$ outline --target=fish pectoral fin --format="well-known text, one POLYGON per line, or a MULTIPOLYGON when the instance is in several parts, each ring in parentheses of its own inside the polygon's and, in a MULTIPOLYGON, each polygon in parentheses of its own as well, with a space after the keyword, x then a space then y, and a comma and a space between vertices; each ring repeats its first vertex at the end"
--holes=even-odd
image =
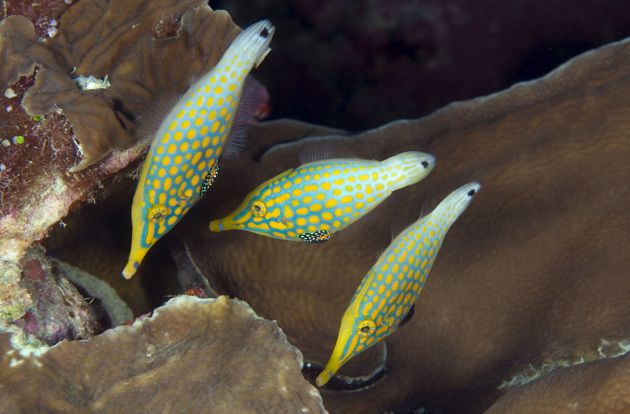
POLYGON ((403 318, 399 324, 398 327, 400 327, 409 322, 414 315, 415 311, 415 304, 414 304, 403 318))

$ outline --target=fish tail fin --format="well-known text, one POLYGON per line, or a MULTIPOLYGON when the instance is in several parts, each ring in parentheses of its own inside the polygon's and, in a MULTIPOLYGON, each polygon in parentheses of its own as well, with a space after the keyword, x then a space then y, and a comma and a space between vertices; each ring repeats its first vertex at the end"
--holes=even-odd
POLYGON ((432 171, 435 166, 436 160, 434 156, 426 153, 415 151, 407 151, 409 152, 400 153, 381 162, 383 168, 393 167, 393 169, 401 173, 404 177, 396 187, 396 189, 417 183, 428 175, 432 171))
POLYGON ((224 55, 230 60, 235 56, 245 61, 248 66, 253 65, 258 66, 264 59, 270 50, 269 45, 273 35, 275 28, 271 22, 267 20, 263 20, 250 26, 241 32, 233 41, 224 55))

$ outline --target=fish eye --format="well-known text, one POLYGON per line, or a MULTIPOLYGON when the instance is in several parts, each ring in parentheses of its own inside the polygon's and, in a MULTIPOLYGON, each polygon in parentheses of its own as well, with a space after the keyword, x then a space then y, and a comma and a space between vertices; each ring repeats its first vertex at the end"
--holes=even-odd
POLYGON ((151 222, 160 222, 164 220, 166 216, 170 215, 170 209, 162 204, 158 204, 149 208, 147 212, 147 220, 151 222))
POLYGON ((429 164, 429 162, 427 161, 422 161, 421 164, 424 168, 428 168, 429 164))
POLYGON ((252 214, 257 217, 262 217, 266 215, 267 209, 265 203, 259 200, 257 200, 252 203, 251 210, 252 214))
POLYGON ((358 332, 360 336, 365 337, 369 336, 370 335, 374 332, 375 328, 375 323, 371 319, 367 319, 362 321, 358 324, 358 332))
POLYGON ((260 31, 260 36, 263 38, 267 38, 269 36, 269 32, 267 28, 263 28, 261 32, 260 31))
POLYGON ((473 189, 471 190, 466 194, 470 197, 475 196, 473 195, 477 192, 473 189))

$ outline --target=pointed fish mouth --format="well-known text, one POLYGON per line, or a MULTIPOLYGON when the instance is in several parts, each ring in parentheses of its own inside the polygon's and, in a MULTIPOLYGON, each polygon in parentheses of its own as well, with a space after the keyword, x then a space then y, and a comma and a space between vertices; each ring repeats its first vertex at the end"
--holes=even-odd
POLYGON ((135 274, 139 266, 139 262, 134 260, 130 260, 125 267, 122 272, 122 276, 126 279, 131 279, 135 274))
POLYGON ((352 330, 342 325, 332 353, 323 371, 318 376, 316 379, 316 383, 318 387, 324 386, 350 358, 354 353, 354 348, 357 342, 353 340, 352 330), (352 341, 353 345, 349 343, 352 341))
POLYGON ((209 227, 210 231, 214 232, 218 232, 223 231, 223 224, 221 219, 217 220, 214 220, 209 223, 209 227))
POLYGON ((353 353, 349 351, 344 358, 339 359, 336 354, 337 354, 337 345, 330 359, 323 370, 316 379, 316 386, 320 387, 324 386, 339 370, 347 361, 353 353))
POLYGON ((213 220, 209 223, 209 227, 210 231, 215 232, 220 232, 230 230, 239 230, 244 228, 244 224, 241 222, 235 221, 232 216, 229 216, 221 219, 213 220))
POLYGON ((132 248, 128 261, 122 272, 122 276, 126 279, 130 279, 134 276, 142 261, 147 253, 149 249, 142 247, 132 248))

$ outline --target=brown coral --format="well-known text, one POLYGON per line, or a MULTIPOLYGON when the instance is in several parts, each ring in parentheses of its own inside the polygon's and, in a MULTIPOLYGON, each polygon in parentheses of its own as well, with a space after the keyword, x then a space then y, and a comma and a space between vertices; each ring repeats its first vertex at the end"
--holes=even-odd
MULTIPOLYGON (((412 148, 437 155, 436 171, 420 184, 400 191, 365 218, 318 247, 280 241, 241 232, 209 234, 202 225, 236 207, 242 197, 260 182, 298 163, 298 154, 308 141, 274 147, 257 160, 251 158, 226 166, 211 195, 176 231, 187 243, 197 265, 220 291, 247 300, 262 316, 278 320, 292 342, 303 351, 307 360, 323 363, 334 342, 340 317, 360 280, 390 240, 391 231, 414 220, 420 212, 430 210, 442 196, 470 179, 479 180, 485 189, 448 236, 412 320, 388 340, 387 373, 372 387, 350 393, 324 390, 325 405, 334 412, 367 412, 416 409, 421 406, 446 412, 480 412, 504 391, 496 388, 532 363, 575 358, 595 352, 602 339, 617 340, 630 337, 630 279, 626 278, 630 260, 625 249, 630 243, 630 222, 624 209, 629 205, 630 149, 626 137, 630 108, 628 104, 630 43, 626 40, 580 56, 541 80, 519 85, 496 95, 450 106, 423 120, 398 122, 352 137, 334 135, 316 139, 349 144, 361 157, 380 159, 412 148)), ((377 364, 378 352, 373 355, 342 371, 368 374, 377 364)), ((284 128, 282 121, 252 129, 252 143, 284 128)), ((295 136, 303 136, 304 129, 296 129, 295 136)))
POLYGON ((141 320, 128 327, 120 327, 86 341, 64 342, 52 348, 35 350, 20 347, 20 337, 5 333, 0 335, 0 393, 2 413, 28 413, 39 412, 56 413, 79 412, 89 413, 170 412, 211 413, 256 413, 283 412, 324 413, 321 398, 315 388, 301 377, 301 353, 288 343, 276 324, 260 318, 243 302, 222 297, 217 300, 178 296, 156 311, 154 317, 141 320))
POLYGON ((139 0, 127 1, 83 0, 72 5, 59 17, 65 7, 57 2, 44 2, 41 7, 6 3, 4 13, 26 11, 31 19, 38 15, 36 26, 24 17, 10 15, 0 25, 0 52, 4 57, 0 78, 3 88, 11 86, 0 99, 0 160, 0 277, 3 283, 0 293, 1 315, 11 321, 22 314, 29 305, 23 294, 18 294, 19 267, 17 263, 31 242, 43 238, 50 226, 65 216, 73 203, 90 198, 95 190, 108 177, 124 168, 141 154, 147 142, 141 142, 142 134, 151 129, 147 114, 187 89, 192 79, 212 68, 239 30, 226 13, 213 11, 201 0, 139 0), (102 80, 107 75, 111 86, 106 89, 82 90, 75 83, 76 77, 89 75, 102 80), (38 40, 36 36, 47 33, 41 22, 49 22, 59 21, 50 36, 38 40), (109 154, 113 155, 90 168, 85 168, 109 154), (72 140, 73 136, 81 146, 82 158, 72 140), (30 76, 36 67, 34 86, 30 76), (41 119, 31 117, 38 114, 48 114, 41 119), (68 168, 78 172, 70 174, 68 168))
POLYGON ((138 140, 132 134, 137 126, 132 123, 145 111, 147 106, 165 96, 181 94, 190 86, 191 80, 208 71, 216 62, 238 31, 225 12, 213 12, 200 0, 173 1, 111 1, 93 0, 79 2, 64 13, 59 21, 59 33, 51 39, 37 41, 33 24, 26 17, 10 16, 3 21, 0 32, 0 48, 5 56, 5 64, 0 72, 0 83, 4 85, 14 84, 22 76, 28 76, 38 67, 35 85, 24 94, 23 104, 30 115, 44 115, 58 107, 70 121, 83 156, 81 162, 72 170, 80 170, 101 159, 114 149, 126 149, 138 140), (99 87, 77 87, 79 78, 90 76, 103 80, 108 77, 111 87, 105 82, 99 87), (181 71, 181 62, 187 62, 185 71, 181 71))
POLYGON ((26 254, 21 263, 22 273, 21 286, 25 288, 32 303, 28 311, 20 320, 16 321, 16 325, 20 327, 27 333, 32 335, 42 342, 53 345, 64 339, 85 339, 102 330, 98 317, 81 294, 64 276, 64 272, 47 258, 41 248, 34 248, 26 254))
MULTIPOLYGON (((211 289, 244 298, 263 316, 276 319, 313 364, 325 362, 336 337, 339 319, 359 281, 390 240, 391 231, 404 227, 422 211, 429 211, 442 196, 472 178, 481 181, 485 191, 449 235, 411 321, 387 341, 387 347, 374 348, 352 361, 342 372, 356 380, 354 392, 345 392, 343 384, 323 390, 327 406, 335 412, 411 411, 421 407, 445 413, 482 412, 505 392, 507 397, 496 406, 514 408, 521 391, 532 405, 563 397, 568 387, 584 391, 582 402, 599 402, 599 391, 607 402, 624 401, 626 394, 611 381, 600 389, 580 380, 581 372, 616 376, 624 382, 625 359, 605 361, 556 373, 522 388, 510 389, 511 379, 522 375, 530 365, 536 367, 567 360, 592 359, 603 339, 615 342, 630 337, 630 283, 625 275, 630 262, 625 250, 630 240, 630 223, 624 210, 630 202, 627 129, 630 110, 628 103, 630 43, 620 42, 578 58, 544 78, 489 97, 453 105, 423 120, 398 122, 356 136, 290 121, 279 121, 254 129, 243 158, 226 164, 209 197, 175 229, 195 270, 205 274, 211 289), (250 190, 264 180, 298 163, 298 154, 310 141, 291 142, 305 137, 345 144, 363 157, 380 159, 404 150, 418 149, 438 155, 438 168, 423 183, 399 192, 361 221, 323 245, 314 246, 278 241, 240 232, 209 234, 207 221, 233 209, 250 190), (557 377, 566 378, 567 388, 553 384, 557 377), (553 390, 545 395, 538 384, 550 384, 553 390)), ((121 400, 143 400, 144 393, 126 394, 129 389, 67 381, 86 386, 80 390, 50 381, 56 394, 48 400, 71 410, 70 401, 85 401, 85 389, 96 390, 97 395, 114 403, 120 389, 121 400)), ((137 325, 151 342, 138 342, 143 347, 162 339, 166 358, 159 374, 178 367, 172 361, 187 355, 189 341, 166 343, 171 328, 150 324, 159 318, 137 325)), ((85 357, 89 346, 97 347, 128 332, 123 327, 82 343, 61 343, 38 360, 59 349, 85 357)), ((22 393, 12 392, 5 409, 13 410, 21 397, 42 388, 28 388, 29 373, 4 370, 7 385, 15 378, 22 393)), ((189 395, 207 395, 195 380, 206 374, 201 365, 225 375, 225 367, 212 360, 176 374, 195 383, 189 395)), ((137 365, 122 368, 123 382, 145 385, 150 375, 135 376, 137 365)), ((158 26, 167 37, 177 32, 178 20, 166 18, 158 26)), ((165 408, 180 395, 160 394, 154 402, 165 408)), ((153 396, 156 389, 169 389, 158 381, 140 391, 153 396)), ((215 340, 224 341, 232 330, 222 325, 215 340)), ((194 358, 210 357, 195 344, 191 352, 194 358)), ((153 280, 175 277, 166 266, 153 280)), ((204 337, 210 329, 208 323, 190 333, 204 337)), ((86 357, 87 370, 96 369, 96 362, 86 357)), ((108 174, 121 167, 120 158, 110 167, 108 174)), ((131 363, 142 364, 141 348, 131 363)), ((119 206, 121 214, 128 215, 128 206, 119 206)), ((88 175, 95 166, 77 174, 88 175)), ((66 375, 63 363, 55 365, 66 375)), ((227 342, 229 348, 240 342, 227 342)))
POLYGON ((485 414, 549 414, 572 413, 607 414, 625 414, 630 412, 630 354, 622 357, 590 363, 568 368, 559 369, 536 381, 513 390, 501 398, 487 410, 485 414))

